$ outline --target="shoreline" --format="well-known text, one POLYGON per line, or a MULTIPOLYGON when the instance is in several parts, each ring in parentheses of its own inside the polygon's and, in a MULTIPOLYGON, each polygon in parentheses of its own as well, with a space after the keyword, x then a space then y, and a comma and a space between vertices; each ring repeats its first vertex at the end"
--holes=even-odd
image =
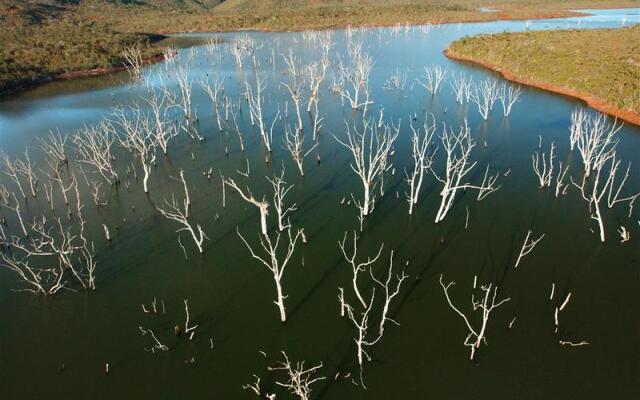
MULTIPOLYGON (((34 88, 56 81, 60 81, 104 75, 125 70, 125 66, 112 66, 91 69, 79 70, 41 77, 30 81, 19 81, 0 93, 0 101, 4 100, 34 88)), ((564 10, 544 12, 528 18, 505 15, 506 11, 502 10, 494 12, 486 12, 492 17, 485 19, 475 19, 444 21, 445 20, 404 23, 410 26, 456 24, 487 23, 505 21, 519 21, 553 19, 593 15, 588 13, 575 10, 564 10)), ((156 34, 164 35, 190 33, 204 33, 255 32, 302 32, 308 29, 295 29, 287 30, 263 28, 241 28, 239 29, 220 30, 164 31, 156 34)), ((399 24, 364 24, 352 26, 358 28, 386 28, 398 25, 399 24)), ((164 56, 160 54, 143 60, 143 66, 163 61, 164 56)), ((341 29, 347 29, 345 25, 338 24, 331 26, 308 30, 315 31, 323 31, 341 29)), ((591 8, 594 9, 626 9, 635 7, 605 7, 591 8)), ((580 11, 586 11, 591 10, 587 8, 580 11)), ((640 125, 640 121, 634 123, 640 125)), ((472 62, 474 60, 465 60, 472 62)))
MULTIPOLYGON (((390 28, 398 25, 405 26, 421 26, 429 24, 434 25, 459 24, 487 23, 505 21, 520 21, 535 20, 554 19, 589 16, 594 14, 585 13, 573 10, 564 10, 560 11, 551 11, 547 13, 541 13, 535 16, 526 18, 507 15, 501 17, 482 19, 483 18, 474 19, 444 20, 413 22, 381 24, 375 23, 371 24, 347 25, 342 24, 330 25, 319 28, 280 29, 274 28, 259 28, 255 27, 249 28, 224 29, 218 30, 205 30, 163 31, 159 34, 168 35, 191 33, 225 33, 236 32, 291 33, 310 31, 315 31, 319 32, 332 30, 345 29, 349 26, 353 28, 390 28)), ((496 12, 487 12, 486 15, 498 16, 506 11, 498 11, 496 12)), ((609 8, 604 7, 595 9, 618 9, 637 8, 635 7, 619 7, 609 8)))
MULTIPOLYGON (((126 70, 125 65, 114 65, 114 66, 72 71, 42 77, 38 79, 30 81, 24 81, 18 82, 13 86, 0 93, 0 101, 8 99, 13 95, 16 95, 46 84, 53 82, 71 80, 105 75, 117 72, 121 72, 126 70)), ((158 63, 165 60, 164 54, 158 54, 158 55, 146 58, 142 60, 142 65, 148 65, 158 63)))
POLYGON ((540 82, 530 80, 519 77, 509 70, 493 64, 473 59, 472 57, 464 56, 455 53, 448 49, 445 49, 444 53, 446 57, 455 60, 470 63, 474 65, 480 66, 499 74, 506 80, 528 86, 533 87, 582 101, 590 107, 606 114, 640 127, 640 114, 630 111, 624 111, 587 92, 555 85, 550 83, 540 82))

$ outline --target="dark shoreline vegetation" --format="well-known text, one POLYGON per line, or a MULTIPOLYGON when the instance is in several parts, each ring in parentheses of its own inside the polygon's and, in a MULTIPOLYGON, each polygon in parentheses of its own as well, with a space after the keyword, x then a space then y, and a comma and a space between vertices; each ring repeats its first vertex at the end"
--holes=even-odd
POLYGON ((508 82, 490 70, 446 58, 446 47, 463 37, 537 30, 618 28, 640 22, 639 9, 591 11, 592 16, 543 20, 282 32, 243 31, 176 35, 156 44, 168 55, 165 61, 140 67, 143 56, 134 49, 128 71, 50 83, 0 102, 0 322, 0 392, 6 399, 274 399, 281 400, 496 399, 640 399, 638 328, 640 324, 639 268, 640 126, 619 122, 570 98, 508 82))
POLYGON ((640 124, 640 25, 623 28, 587 30, 565 30, 507 33, 466 37, 451 43, 445 54, 451 58, 472 62, 501 73, 506 79, 567 95, 584 100, 593 108, 636 124, 640 124))
POLYGON ((438 0, 403 0, 335 1, 269 0, 257 2, 252 0, 201 1, 177 0, 5 0, 0 6, 0 42, 4 44, 0 49, 0 97, 54 79, 91 75, 122 69, 124 60, 122 54, 123 48, 139 47, 145 60, 157 59, 162 53, 162 41, 167 33, 206 31, 226 31, 248 29, 279 31, 338 28, 348 26, 385 26, 399 24, 413 24, 547 18, 575 15, 570 9, 584 8, 631 7, 639 4, 632 0, 609 2, 599 0, 537 1, 525 0, 489 1, 480 5, 496 10, 492 12, 481 11, 478 4, 465 0, 450 1, 438 0))

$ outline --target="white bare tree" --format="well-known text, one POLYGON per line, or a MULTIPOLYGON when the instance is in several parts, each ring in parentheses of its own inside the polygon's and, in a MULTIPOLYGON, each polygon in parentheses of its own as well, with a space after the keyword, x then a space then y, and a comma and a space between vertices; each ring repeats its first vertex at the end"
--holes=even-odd
POLYGON ((246 193, 240 188, 232 178, 223 179, 223 183, 236 190, 244 200, 255 206, 259 209, 261 218, 261 232, 263 236, 268 236, 267 227, 267 221, 268 211, 270 204, 264 199, 261 201, 256 200, 248 187, 246 189, 246 193))
POLYGON ((521 94, 521 90, 519 86, 506 85, 508 84, 504 82, 498 91, 497 96, 501 103, 503 108, 503 116, 507 117, 510 115, 513 105, 518 101, 521 94))
POLYGON ((344 100, 348 100, 353 110, 359 110, 364 107, 365 114, 368 105, 373 103, 369 99, 369 76, 373 68, 374 64, 370 56, 363 51, 363 46, 361 42, 351 42, 348 48, 349 64, 345 65, 340 61, 338 68, 340 76, 339 84, 334 87, 344 100))
POLYGON ((28 147, 24 152, 24 159, 18 158, 15 163, 15 168, 20 175, 25 179, 28 185, 31 196, 35 198, 37 193, 38 178, 34 170, 34 165, 31 161, 28 147))
POLYGON ((169 114, 174 107, 175 109, 175 103, 173 97, 166 91, 159 93, 153 90, 150 95, 145 98, 145 101, 148 105, 151 111, 150 118, 151 116, 151 128, 155 137, 155 141, 162 150, 163 154, 168 155, 168 147, 170 140, 178 135, 178 129, 171 119, 169 114))
POLYGON ((2 172, 10 178, 10 179, 15 185, 23 199, 27 199, 27 195, 23 188, 20 177, 21 177, 19 167, 17 161, 12 159, 8 154, 2 154, 3 167, 4 167, 2 172))
POLYGON ((353 324, 357 332, 354 340, 356 344, 357 351, 356 351, 358 363, 360 371, 360 382, 364 389, 366 389, 363 377, 364 361, 371 361, 371 358, 367 351, 368 348, 375 345, 382 337, 379 332, 373 337, 369 331, 369 319, 374 305, 375 295, 375 288, 370 292, 372 293, 366 306, 362 312, 358 312, 347 303, 343 304, 347 311, 348 318, 353 324))
POLYGON ((318 145, 318 143, 314 143, 309 149, 305 150, 304 147, 304 135, 302 131, 294 131, 287 125, 285 128, 285 147, 291 155, 298 168, 301 176, 304 176, 303 162, 305 157, 307 157, 318 145))
POLYGON ((443 175, 439 176, 432 167, 431 170, 436 179, 444 185, 440 193, 441 199, 441 203, 435 219, 436 224, 443 221, 449 211, 452 207, 457 193, 461 190, 474 189, 479 191, 478 201, 500 188, 500 186, 496 186, 498 175, 492 177, 488 177, 488 166, 483 182, 479 185, 474 185, 465 181, 466 175, 476 166, 477 162, 470 162, 471 152, 475 146, 475 142, 471 137, 469 128, 465 120, 465 125, 456 133, 445 126, 441 137, 442 146, 446 154, 446 161, 443 175))
POLYGON ((406 85, 407 77, 406 73, 401 73, 399 69, 397 68, 388 79, 384 82, 383 87, 384 90, 394 91, 395 90, 399 91, 403 91, 406 85))
POLYGON ((236 61, 238 68, 242 69, 243 65, 244 59, 249 56, 253 53, 256 47, 256 42, 250 35, 244 34, 238 37, 231 45, 231 51, 236 61))
POLYGON ((418 79, 418 83, 425 88, 433 96, 439 93, 442 87, 443 83, 447 76, 447 70, 439 65, 434 65, 429 67, 424 66, 424 72, 421 78, 423 79, 418 79))
POLYGON ((607 118, 603 113, 599 113, 593 117, 587 117, 581 124, 581 128, 577 137, 576 144, 582 158, 584 170, 584 175, 588 177, 592 170, 609 158, 615 151, 618 141, 615 135, 622 128, 622 124, 618 125, 616 120, 613 124, 607 124, 607 118))
POLYGON ((12 249, 11 254, 3 256, 4 265, 17 274, 28 286, 27 291, 37 294, 54 294, 64 288, 69 288, 68 275, 85 289, 95 289, 95 253, 92 244, 84 237, 84 226, 85 222, 80 211, 82 206, 78 205, 79 228, 75 229, 71 224, 63 224, 61 218, 55 218, 51 224, 45 216, 35 219, 31 227, 28 241, 14 235, 6 244, 12 249), (39 260, 34 263, 37 267, 31 264, 31 260, 39 260), (57 263, 58 267, 49 267, 57 263))
POLYGON ((533 169, 538 179, 539 184, 539 188, 551 187, 553 179, 555 152, 556 147, 554 142, 552 142, 550 147, 549 156, 544 152, 540 155, 536 150, 532 155, 532 163, 533 169))
POLYGON ((363 308, 367 308, 367 304, 360 291, 357 283, 359 274, 365 271, 378 260, 383 250, 384 244, 381 245, 375 257, 371 258, 369 257, 364 261, 360 262, 356 260, 357 256, 357 245, 358 237, 355 231, 353 232, 352 247, 352 254, 347 254, 346 244, 347 242, 347 233, 346 230, 343 239, 338 243, 343 255, 352 268, 352 286, 356 297, 363 308))
POLYGON ((257 79, 255 90, 247 83, 245 96, 246 96, 248 102, 251 120, 253 125, 257 123, 259 131, 268 152, 272 151, 271 145, 272 139, 273 127, 279 115, 279 112, 274 119, 270 131, 268 131, 265 122, 262 107, 264 99, 262 92, 266 89, 265 79, 257 79))
POLYGON ((115 157, 112 152, 112 146, 116 139, 116 135, 112 125, 107 121, 103 121, 95 125, 86 126, 78 131, 72 140, 75 146, 75 151, 78 157, 79 162, 90 166, 106 180, 108 184, 113 184, 118 182, 119 178, 115 168, 115 157))
POLYGON ((322 376, 317 376, 318 371, 323 367, 322 363, 306 369, 304 361, 293 363, 289 360, 287 355, 283 350, 282 354, 285 360, 280 362, 274 367, 269 367, 269 371, 284 371, 287 375, 287 380, 283 382, 279 380, 275 380, 277 385, 285 388, 299 400, 309 400, 311 397, 311 385, 327 378, 322 376))
POLYGON ((530 253, 540 241, 544 238, 545 234, 543 234, 536 239, 530 239, 530 237, 533 232, 532 230, 528 230, 527 235, 515 264, 515 268, 517 268, 522 258, 530 253))
POLYGON ((498 84, 496 80, 487 78, 479 83, 479 85, 472 85, 470 93, 470 98, 477 106, 479 112, 484 120, 488 120, 489 113, 492 109, 498 97, 498 84))
POLYGON ((300 133, 303 129, 303 124, 301 110, 302 95, 303 85, 302 80, 303 78, 301 69, 299 60, 293 55, 293 50, 289 48, 289 52, 288 56, 284 56, 284 60, 287 67, 287 73, 289 77, 289 83, 281 82, 281 84, 286 88, 289 93, 295 108, 297 121, 296 131, 300 133))
POLYGON ((450 84, 458 104, 463 104, 466 100, 468 102, 471 91, 472 85, 472 81, 471 77, 464 73, 457 74, 453 72, 452 77, 450 84))
POLYGON ((123 148, 132 153, 139 161, 144 173, 143 182, 143 188, 145 193, 149 193, 148 182, 152 167, 155 163, 156 157, 157 137, 149 127, 148 121, 142 113, 139 108, 134 108, 128 117, 124 109, 114 109, 115 122, 122 130, 120 135, 118 135, 118 141, 123 148))
POLYGON ((319 96, 320 86, 325 78, 328 65, 328 59, 324 59, 320 62, 313 62, 307 65, 304 69, 304 74, 306 77, 309 87, 309 99, 307 103, 307 112, 311 112, 315 104, 317 110, 317 103, 319 100, 319 96))
POLYGON ((573 109, 571 116, 570 135, 570 147, 571 151, 573 151, 578 141, 583 135, 583 130, 585 129, 588 118, 588 114, 586 112, 584 108, 573 109))
POLYGON ((40 148, 49 159, 51 163, 55 163, 58 168, 68 163, 68 159, 66 149, 66 143, 69 136, 67 134, 63 134, 58 130, 54 131, 50 131, 46 137, 38 138, 40 144, 40 148))
POLYGON ((431 166, 433 162, 434 152, 430 152, 430 146, 435 130, 435 121, 432 117, 431 122, 426 117, 422 129, 416 129, 411 123, 412 136, 411 140, 412 144, 413 168, 410 173, 405 171, 406 179, 410 189, 407 195, 407 200, 409 204, 409 215, 412 215, 414 206, 417 204, 421 187, 423 182, 424 176, 431 166))
POLYGON ((380 286, 384 292, 385 298, 379 325, 379 335, 382 336, 384 332, 384 326, 387 321, 389 321, 397 325, 399 325, 396 321, 388 317, 390 304, 399 293, 403 281, 408 277, 403 269, 399 275, 397 273, 394 280, 393 267, 393 263, 394 251, 392 250, 390 255, 389 266, 386 277, 384 281, 377 279, 373 273, 373 268, 369 270, 372 280, 380 286))
POLYGON ((571 181, 575 187, 579 189, 583 199, 587 202, 591 216, 598 224, 599 228, 599 233, 601 242, 605 242, 605 228, 602 209, 606 204, 611 209, 617 204, 628 204, 629 208, 628 216, 631 217, 634 204, 640 193, 631 194, 625 197, 621 197, 630 171, 630 163, 624 176, 621 181, 616 183, 616 177, 621 161, 616 159, 615 148, 597 157, 597 161, 593 168, 595 171, 595 175, 590 177, 584 172, 581 184, 576 183, 571 176, 571 181))
POLYGON ((291 228, 291 224, 289 220, 289 214, 297 210, 296 204, 294 203, 288 206, 285 203, 285 197, 294 186, 295 185, 288 185, 284 179, 285 171, 283 167, 281 174, 278 177, 275 173, 273 178, 266 177, 267 181, 272 185, 274 193, 273 196, 273 204, 277 214, 278 226, 278 230, 281 232, 286 229, 291 228))
POLYGON ((364 120, 362 128, 358 129, 355 125, 352 130, 346 122, 347 136, 346 142, 333 136, 340 144, 349 149, 353 156, 353 161, 351 165, 352 170, 356 173, 362 182, 364 193, 362 201, 357 205, 360 210, 361 216, 366 217, 372 212, 375 204, 375 195, 372 196, 372 192, 379 180, 380 174, 390 167, 387 163, 387 158, 392 150, 392 147, 399 133, 399 128, 392 129, 389 125, 384 125, 381 129, 375 124, 368 120, 364 120))
POLYGON ((124 60, 123 64, 131 76, 137 80, 142 80, 142 71, 143 63, 142 52, 139 46, 130 46, 123 49, 122 54, 124 60))
POLYGON ((221 96, 224 96, 224 88, 222 80, 217 75, 214 80, 213 84, 211 84, 209 78, 200 80, 200 85, 202 88, 208 95, 211 100, 213 110, 216 116, 216 119, 219 131, 223 130, 221 122, 219 107, 220 99, 221 96))
MULTIPOLYGON (((0 205, 6 208, 15 212, 19 224, 22 232, 25 237, 28 237, 29 235, 24 223, 22 216, 19 202, 15 192, 10 192, 4 185, 0 185, 0 205), (10 201, 13 199, 13 202, 10 201)), ((2 231, 2 236, 4 236, 4 231, 2 231)))
POLYGON ((259 261, 272 273, 276 288, 276 299, 274 302, 277 306, 279 310, 281 322, 285 323, 287 318, 284 301, 287 296, 284 295, 282 284, 282 278, 286 267, 295 250, 296 243, 302 232, 298 230, 293 236, 291 232, 291 226, 287 230, 287 237, 283 241, 281 232, 276 232, 274 241, 269 235, 258 235, 261 246, 266 255, 258 255, 240 233, 237 229, 238 235, 250 251, 253 258, 259 261), (286 249, 279 260, 280 244, 282 241, 286 249))
MULTIPOLYGON (((181 204, 176 200, 173 194, 170 202, 165 198, 164 207, 156 206, 156 209, 166 218, 179 223, 182 227, 175 232, 179 233, 183 231, 187 231, 193 239, 201 255, 203 252, 203 243, 207 236, 199 224, 194 227, 187 217, 188 210, 187 199, 185 198, 181 204)), ((179 238, 178 241, 186 257, 186 251, 179 238)))
POLYGON ((489 319, 492 311, 510 300, 510 297, 496 302, 498 287, 492 283, 479 287, 483 295, 480 300, 476 300, 475 296, 472 292, 472 311, 480 311, 482 319, 481 325, 475 327, 464 313, 452 303, 448 290, 451 286, 455 285, 455 281, 444 285, 442 273, 439 281, 449 305, 464 321, 469 333, 465 340, 464 345, 470 348, 470 359, 474 361, 475 353, 482 343, 487 344, 486 339, 486 331, 489 319))

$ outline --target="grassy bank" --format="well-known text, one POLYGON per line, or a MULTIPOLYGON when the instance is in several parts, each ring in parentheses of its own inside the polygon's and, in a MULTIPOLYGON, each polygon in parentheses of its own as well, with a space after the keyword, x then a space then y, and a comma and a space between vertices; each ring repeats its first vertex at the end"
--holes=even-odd
POLYGON ((623 117, 628 113, 627 117, 636 116, 640 122, 640 25, 621 29, 577 30, 544 31, 487 35, 461 39, 451 44, 448 50, 449 54, 455 58, 471 60, 502 72, 510 79, 581 98, 603 111, 623 117))
POLYGON ((197 0, 1 0, 0 10, 0 94, 64 73, 107 68, 122 65, 122 48, 133 45, 141 47, 145 56, 152 57, 161 51, 154 43, 159 37, 153 34, 198 31, 224 31, 241 29, 286 30, 321 29, 348 26, 384 26, 402 24, 483 21, 502 19, 525 19, 566 16, 576 14, 570 9, 640 6, 640 0, 605 1, 601 0, 491 0, 480 3, 470 0, 197 0), (493 12, 480 12, 480 6, 497 10, 493 12))

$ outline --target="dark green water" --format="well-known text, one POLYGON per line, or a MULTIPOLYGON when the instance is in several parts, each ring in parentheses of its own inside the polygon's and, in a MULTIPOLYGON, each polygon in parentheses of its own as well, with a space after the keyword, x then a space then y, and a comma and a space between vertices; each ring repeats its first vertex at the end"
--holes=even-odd
MULTIPOLYGON (((579 171, 579 153, 569 153, 569 117, 579 102, 527 88, 508 119, 503 118, 498 105, 485 123, 472 105, 457 106, 448 85, 433 99, 414 81, 425 65, 440 64, 451 73, 465 71, 478 81, 491 74, 444 58, 442 51, 450 41, 468 34, 526 29, 524 21, 443 26, 426 34, 415 28, 393 34, 391 29, 372 29, 353 34, 376 62, 370 80, 373 116, 383 106, 386 119, 404 120, 392 160, 397 174, 386 179, 387 192, 366 222, 358 254, 374 256, 380 243, 385 243, 384 259, 394 248, 398 267, 409 261, 408 277, 390 312, 400 326, 388 324, 380 342, 370 350, 372 361, 364 366, 365 390, 346 379, 333 380, 337 372, 357 374, 353 325, 339 316, 338 287, 350 287, 351 272, 336 244, 345 231, 357 228, 356 208, 340 204, 342 197, 361 194, 361 184, 350 168, 351 156, 331 135, 344 136, 344 121, 354 116, 329 89, 331 72, 323 84, 319 106, 325 122, 318 139, 319 166, 312 155, 305 162, 305 176, 301 179, 282 143, 283 127, 275 125, 273 161, 267 166, 260 136, 251 129, 246 113, 240 121, 247 147, 241 153, 235 133, 219 134, 209 100, 196 83, 207 73, 224 77, 225 94, 236 101, 244 90, 243 80, 255 78, 249 64, 240 72, 224 44, 220 46, 221 58, 211 56, 203 46, 181 51, 176 62, 187 66, 194 83, 193 102, 200 118, 199 133, 207 139, 202 145, 179 135, 151 173, 149 198, 143 193, 141 180, 108 193, 109 205, 96 210, 85 187, 83 193, 89 236, 96 244, 98 266, 96 292, 64 292, 49 298, 10 291, 21 286, 10 272, 0 268, 0 394, 7 399, 185 398, 248 399, 256 397, 242 388, 255 374, 263 378, 263 388, 281 398, 293 398, 274 385, 276 374, 267 370, 285 349, 291 359, 324 364, 321 374, 329 378, 314 385, 313 399, 631 399, 640 397, 640 296, 640 259, 637 209, 630 220, 624 207, 604 211, 608 242, 600 244, 585 203, 574 188, 562 199, 538 189, 530 158, 541 134, 546 145, 555 140, 560 158, 579 171), (408 115, 431 111, 439 122, 458 127, 466 116, 476 142, 474 180, 480 179, 486 165, 509 175, 501 178, 502 188, 479 203, 472 192, 463 194, 443 223, 433 224, 439 201, 439 184, 429 176, 414 215, 408 216, 402 170, 411 166, 408 115), (226 209, 222 209, 220 180, 208 181, 200 172, 211 168, 250 186, 255 195, 271 194, 266 179, 285 163, 287 181, 296 185, 289 199, 299 205, 291 223, 305 229, 310 243, 298 247, 283 277, 289 321, 281 325, 274 304, 275 289, 269 272, 254 260, 235 233, 236 227, 255 245, 259 226, 259 213, 228 190, 226 209), (469 361, 464 323, 448 306, 438 282, 439 274, 457 282, 451 294, 456 304, 469 311, 473 275, 482 283, 495 282, 509 302, 492 313, 487 335, 488 346, 480 347, 476 363, 469 361), (181 193, 181 184, 171 178, 184 168, 191 192, 193 220, 200 223, 209 237, 201 257, 188 237, 183 235, 188 261, 176 241, 176 224, 163 218, 154 208, 173 193, 181 193), (562 296, 571 291, 572 300, 562 314, 560 332, 554 335, 553 304, 548 301, 552 281, 562 296), (517 269, 512 268, 528 229, 547 235, 517 269), (184 323, 183 299, 189 299, 192 322, 199 325, 193 340, 173 336, 173 325, 184 323), (150 339, 139 334, 138 325, 153 329, 171 351, 152 354, 144 351, 150 339), (408 73, 404 92, 383 91, 383 83, 397 68, 408 73), (166 303, 166 315, 145 315, 139 306, 157 297, 166 303), (631 230, 631 243, 620 244, 615 230, 622 224, 631 230), (558 345, 558 340, 589 341, 589 346, 574 348, 558 345), (110 226, 114 240, 109 246, 102 237, 102 222, 110 226), (247 158, 252 168, 249 180, 234 171, 244 170, 247 158), (464 229, 467 206, 470 213, 468 229, 464 229), (511 331, 506 327, 515 315, 516 321, 511 331)), ((35 140, 56 126, 64 133, 101 120, 115 104, 131 105, 162 79, 174 90, 176 83, 161 64, 146 69, 144 84, 134 83, 124 74, 47 85, 0 104, 0 144, 5 152, 15 156, 29 146, 37 166, 45 168, 35 140)), ((289 96, 278 83, 284 80, 282 56, 273 67, 269 62, 273 49, 276 55, 292 50, 304 62, 320 59, 319 49, 306 43, 300 34, 251 34, 262 46, 258 53, 263 66, 257 73, 267 78, 265 114, 268 122, 289 96)), ((619 133, 618 158, 634 163, 627 192, 640 191, 639 167, 640 129, 627 125, 619 133)), ((580 27, 620 26, 619 12, 608 11, 581 21, 580 27)), ((27 219, 49 212, 43 193, 23 207, 27 219)), ((346 57, 345 32, 336 30, 331 58, 346 57)), ((577 19, 532 22, 531 29, 577 26, 577 19)), ((118 169, 123 173, 131 158, 118 151, 118 169)), ((16 219, 7 210, 8 232, 17 233, 16 219)), ((232 40, 233 33, 213 36, 232 40)))

